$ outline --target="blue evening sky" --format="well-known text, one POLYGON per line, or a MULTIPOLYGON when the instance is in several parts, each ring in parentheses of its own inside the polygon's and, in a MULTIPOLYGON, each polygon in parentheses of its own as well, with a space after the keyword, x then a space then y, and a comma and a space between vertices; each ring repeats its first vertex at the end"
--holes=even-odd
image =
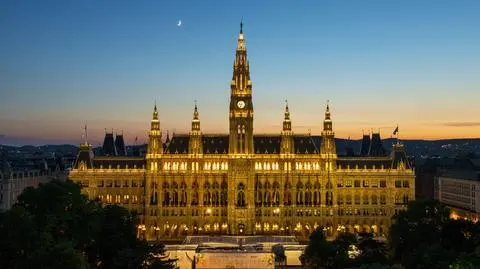
POLYGON ((98 144, 102 140, 104 128, 124 131, 129 142, 136 136, 144 140, 155 98, 158 105, 163 130, 188 132, 195 98, 199 105, 203 132, 227 132, 229 87, 240 20, 244 19, 244 27, 254 93, 255 119, 255 132, 280 132, 285 98, 290 102, 294 131, 320 133, 326 100, 330 100, 335 128, 339 137, 359 137, 363 130, 380 130, 388 137, 396 124, 400 125, 403 138, 480 137, 480 1, 192 1, 5 1, 0 1, 0 143, 15 143, 80 142, 81 126, 87 121, 93 142, 98 144))

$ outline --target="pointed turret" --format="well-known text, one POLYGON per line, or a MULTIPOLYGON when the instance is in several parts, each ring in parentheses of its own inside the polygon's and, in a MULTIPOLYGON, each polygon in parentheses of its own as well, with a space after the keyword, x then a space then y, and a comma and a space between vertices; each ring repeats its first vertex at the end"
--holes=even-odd
POLYGON ((197 155, 202 153, 203 152, 202 148, 202 139, 200 127, 200 123, 199 114, 196 102, 195 103, 192 122, 190 135, 189 144, 189 153, 197 155))
POLYGON ((336 156, 335 134, 333 131, 330 108, 329 106, 329 102, 327 102, 325 117, 323 125, 322 137, 320 153, 321 153, 322 157, 329 159, 334 159, 338 156, 336 156))
POLYGON ((115 145, 116 151, 118 156, 126 156, 126 149, 124 141, 123 132, 123 130, 121 133, 117 133, 115 139, 115 145))
POLYGON ((159 120, 157 106, 155 101, 154 109, 152 114, 151 127, 149 134, 148 151, 147 157, 148 156, 152 157, 151 156, 151 154, 160 154, 163 152, 163 148, 161 140, 160 122, 159 120))
POLYGON ((171 140, 170 137, 168 130, 167 130, 166 134, 166 138, 165 143, 168 144, 169 144, 171 140))
POLYGON ((241 27, 239 35, 237 42, 236 54, 234 64, 232 80, 231 84, 232 90, 241 91, 246 91, 251 90, 251 85, 249 69, 249 63, 247 57, 247 53, 246 49, 244 36, 243 31, 243 22, 241 22, 241 27))
POLYGON ((384 156, 386 155, 386 151, 384 148, 382 144, 382 139, 381 141, 380 133, 372 133, 371 141, 369 151, 368 156, 377 157, 384 156))
POLYGON ((117 153, 114 140, 113 129, 112 132, 107 132, 105 129, 105 135, 103 144, 102 149, 104 155, 107 156, 117 156, 117 153))
POLYGON ((283 125, 282 135, 281 146, 281 153, 284 154, 290 154, 294 153, 294 149, 293 134, 291 124, 290 114, 287 100, 286 103, 283 125))
POLYGON ((370 135, 368 134, 363 134, 362 142, 360 152, 360 156, 368 156, 371 141, 370 139, 370 135))

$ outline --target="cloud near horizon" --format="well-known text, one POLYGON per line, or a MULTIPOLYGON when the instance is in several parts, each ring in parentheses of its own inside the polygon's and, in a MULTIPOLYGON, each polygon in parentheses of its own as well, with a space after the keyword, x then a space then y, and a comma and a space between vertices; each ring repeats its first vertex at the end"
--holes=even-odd
POLYGON ((453 127, 475 127, 480 126, 480 122, 448 122, 443 124, 444 126, 453 127))

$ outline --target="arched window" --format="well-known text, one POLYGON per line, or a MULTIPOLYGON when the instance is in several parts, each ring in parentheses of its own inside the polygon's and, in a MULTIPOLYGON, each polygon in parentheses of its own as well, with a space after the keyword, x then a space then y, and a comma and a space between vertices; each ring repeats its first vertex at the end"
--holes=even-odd
POLYGON ((163 205, 166 206, 170 206, 170 192, 166 190, 164 192, 164 198, 163 205))
POLYGON ((333 196, 332 191, 327 191, 326 194, 326 205, 329 206, 333 206, 333 196))
POLYGON ((198 205, 199 200, 198 198, 199 194, 198 196, 198 191, 194 189, 192 193, 192 203, 190 204, 194 205, 198 205))
POLYGON ((245 191, 244 185, 245 184, 241 183, 238 185, 237 192, 237 206, 240 207, 245 207, 246 205, 245 195, 244 191, 245 191))
POLYGON ((264 193, 264 205, 266 206, 270 206, 271 204, 271 198, 270 191, 266 190, 264 193))
POLYGON ((313 194, 313 201, 314 205, 320 205, 320 192, 315 190, 313 194))
POLYGON ((228 185, 225 178, 222 180, 221 187, 221 194, 220 201, 221 205, 225 205, 224 206, 228 204, 228 185))
POLYGON ((178 194, 177 190, 174 190, 173 195, 173 206, 178 206, 178 194))
POLYGON ((296 188, 297 193, 296 194, 296 204, 299 205, 303 205, 304 197, 303 189, 303 185, 301 181, 298 181, 296 188))
POLYGON ((278 206, 280 203, 280 199, 279 201, 280 194, 278 189, 275 189, 273 195, 273 199, 272 203, 276 206, 278 206))
POLYGON ((312 204, 312 195, 310 190, 308 188, 307 191, 305 193, 305 203, 306 205, 311 206, 312 204))

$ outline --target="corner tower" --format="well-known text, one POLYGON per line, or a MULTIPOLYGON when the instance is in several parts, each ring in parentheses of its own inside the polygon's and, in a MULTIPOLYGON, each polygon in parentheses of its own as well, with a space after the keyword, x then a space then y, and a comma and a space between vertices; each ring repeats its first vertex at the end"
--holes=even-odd
POLYGON ((191 125, 191 129, 189 143, 189 154, 198 155, 202 154, 203 152, 202 137, 201 135, 200 124, 199 114, 196 102, 195 104, 193 116, 193 117, 191 125))
POLYGON ((233 67, 233 75, 231 83, 231 96, 229 114, 229 154, 254 154, 253 139, 253 113, 252 90, 252 84, 250 79, 249 66, 243 31, 243 22, 240 23, 240 31, 237 44, 235 61, 233 67))
POLYGON ((163 152, 163 147, 161 139, 160 121, 159 120, 157 108, 156 104, 155 104, 151 122, 151 128, 149 132, 148 150, 147 155, 147 159, 151 159, 160 157, 163 152))
POLYGON ((324 122, 323 127, 321 145, 320 151, 322 158, 330 160, 335 159, 336 159, 337 156, 336 151, 335 138, 335 134, 333 130, 331 117, 330 110, 328 102, 327 103, 324 122))
POLYGON ((293 134, 291 124, 290 114, 288 104, 286 100, 286 104, 284 116, 283 127, 281 139, 281 154, 292 154, 294 153, 293 134))

